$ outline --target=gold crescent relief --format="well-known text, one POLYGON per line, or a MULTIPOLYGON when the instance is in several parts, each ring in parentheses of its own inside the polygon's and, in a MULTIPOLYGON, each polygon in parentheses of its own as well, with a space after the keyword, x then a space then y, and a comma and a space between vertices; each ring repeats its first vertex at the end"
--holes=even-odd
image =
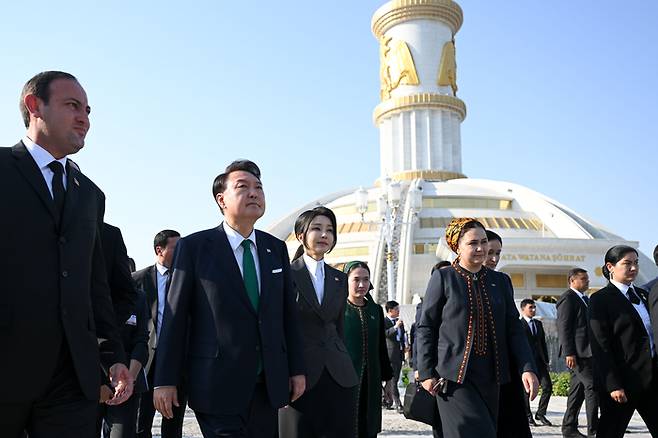
POLYGON ((381 100, 388 100, 391 96, 391 92, 401 85, 418 85, 419 81, 412 55, 406 42, 400 40, 396 40, 391 37, 381 37, 380 42, 380 94, 381 100))
POLYGON ((456 58, 454 40, 452 40, 444 44, 440 63, 437 84, 440 86, 450 86, 455 96, 458 89, 457 84, 457 75, 456 58))

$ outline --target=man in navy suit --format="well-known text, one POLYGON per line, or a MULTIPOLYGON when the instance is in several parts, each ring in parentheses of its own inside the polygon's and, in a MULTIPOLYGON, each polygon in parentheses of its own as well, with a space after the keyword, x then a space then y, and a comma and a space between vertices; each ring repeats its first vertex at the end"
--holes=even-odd
POLYGON ((175 253, 172 274, 158 347, 158 361, 155 372, 154 404, 165 418, 172 417, 172 405, 178 405, 176 386, 186 372, 189 404, 194 411, 204 437, 273 437, 277 428, 277 409, 302 396, 305 386, 302 344, 299 332, 295 296, 290 273, 289 259, 285 243, 266 233, 254 229, 254 224, 265 212, 265 200, 259 169, 255 163, 245 160, 232 162, 213 182, 213 195, 225 219, 219 227, 195 233, 179 240, 175 253))

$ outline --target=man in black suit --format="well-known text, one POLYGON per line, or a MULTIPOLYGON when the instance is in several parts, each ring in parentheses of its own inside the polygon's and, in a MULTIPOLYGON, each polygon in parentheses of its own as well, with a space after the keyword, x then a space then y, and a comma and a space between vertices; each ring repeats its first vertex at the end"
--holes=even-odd
POLYGON ((104 211, 104 197, 101 191, 66 158, 82 148, 89 125, 87 95, 74 76, 63 72, 43 72, 28 80, 21 95, 21 109, 27 130, 26 136, 12 148, 0 148, 0 204, 7 208, 0 216, 0 229, 5 230, 0 242, 0 279, 0 342, 5 360, 0 361, 0 375, 5 377, 0 395, 0 427, 3 437, 18 437, 26 430, 31 438, 92 436, 95 432, 97 405, 99 398, 101 362, 117 387, 111 405, 126 400, 132 392, 132 380, 127 369, 107 283, 100 238, 100 232, 104 211))
POLYGON ((135 310, 137 303, 137 290, 132 280, 129 260, 127 254, 127 250, 120 229, 104 222, 101 231, 101 237, 107 276, 110 288, 112 301, 117 320, 117 325, 120 329, 131 316, 135 314, 135 310))
POLYGON ((588 426, 588 436, 595 437, 598 424, 598 396, 594 388, 593 375, 592 353, 589 338, 589 331, 588 308, 589 298, 586 293, 589 288, 589 279, 587 271, 581 268, 573 268, 568 275, 570 289, 563 293, 556 305, 557 312, 558 332, 560 347, 560 357, 564 357, 571 374, 570 386, 566 408, 562 423, 562 433, 565 438, 585 436, 578 431, 578 417, 583 401, 585 401, 588 426))
POLYGON ((254 223, 264 214, 265 200, 259 169, 253 162, 244 160, 231 163, 213 182, 213 195, 225 218, 219 227, 195 233, 180 240, 175 255, 171 282, 158 349, 154 398, 155 406, 167 419, 172 417, 172 406, 178 403, 176 387, 186 370, 190 406, 194 410, 204 437, 273 437, 277 432, 277 409, 300 397, 305 387, 302 344, 298 327, 298 319, 286 243, 254 228, 254 223))
POLYGON ((389 407, 393 408, 402 414, 402 407, 399 394, 398 383, 400 377, 406 344, 405 335, 404 323, 399 317, 400 310, 399 305, 396 301, 389 301, 385 303, 385 309, 387 313, 384 323, 386 341, 389 359, 393 370, 393 378, 387 382, 384 389, 386 401, 389 407))
MULTIPOLYGON (((175 248, 180 236, 177 231, 166 229, 157 233, 154 238, 153 246, 156 257, 155 264, 134 273, 133 277, 138 287, 145 292, 150 316, 148 325, 149 335, 149 356, 145 368, 149 390, 142 393, 139 410, 137 434, 138 438, 152 438, 152 427, 155 410, 153 402, 153 388, 155 369, 158 361, 157 346, 162 325, 170 274, 175 248)), ((178 438, 182 437, 182 431, 186 400, 184 387, 181 381, 178 387, 178 394, 179 406, 174 406, 172 419, 163 418, 161 424, 161 438, 178 438)))
MULTIPOLYGON (((647 292, 651 291, 653 287, 657 284, 658 284, 658 277, 655 277, 644 285, 643 284, 642 289, 646 290, 647 292)), ((654 262, 658 267, 658 245, 656 245, 653 251, 653 256, 654 262)))
POLYGON ((552 384, 549 372, 549 358, 543 325, 539 320, 535 318, 536 312, 536 305, 533 299, 525 299, 521 301, 521 319, 537 368, 537 376, 539 379, 542 391, 535 417, 533 418, 529 401, 529 397, 526 393, 526 412, 530 425, 536 425, 535 419, 539 421, 542 425, 553 426, 546 416, 547 409, 552 392, 552 384))

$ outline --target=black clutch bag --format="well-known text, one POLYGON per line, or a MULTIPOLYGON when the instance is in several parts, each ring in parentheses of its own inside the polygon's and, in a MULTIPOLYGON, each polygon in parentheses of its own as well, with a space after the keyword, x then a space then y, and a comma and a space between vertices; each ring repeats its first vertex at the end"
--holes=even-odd
POLYGON ((410 382, 407 387, 405 392, 403 409, 404 415, 407 419, 418 421, 436 427, 440 427, 440 419, 436 399, 421 386, 420 382, 410 382))

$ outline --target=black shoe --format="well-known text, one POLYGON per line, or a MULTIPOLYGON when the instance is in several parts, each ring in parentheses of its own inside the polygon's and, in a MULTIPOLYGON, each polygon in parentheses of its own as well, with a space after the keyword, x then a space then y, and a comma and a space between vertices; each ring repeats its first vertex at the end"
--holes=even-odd
POLYGON ((404 411, 402 406, 398 406, 396 409, 396 412, 399 414, 404 414, 404 411))
POLYGON ((538 425, 535 421, 532 416, 528 416, 528 422, 530 426, 538 426, 538 425))
POLYGON ((580 431, 576 430, 566 430, 568 431, 563 430, 562 432, 563 438, 587 438, 587 435, 581 433, 580 431))
POLYGON ((552 423, 547 419, 545 415, 541 414, 537 414, 536 416, 535 414, 535 419, 539 421, 542 425, 548 426, 552 426, 552 423))

